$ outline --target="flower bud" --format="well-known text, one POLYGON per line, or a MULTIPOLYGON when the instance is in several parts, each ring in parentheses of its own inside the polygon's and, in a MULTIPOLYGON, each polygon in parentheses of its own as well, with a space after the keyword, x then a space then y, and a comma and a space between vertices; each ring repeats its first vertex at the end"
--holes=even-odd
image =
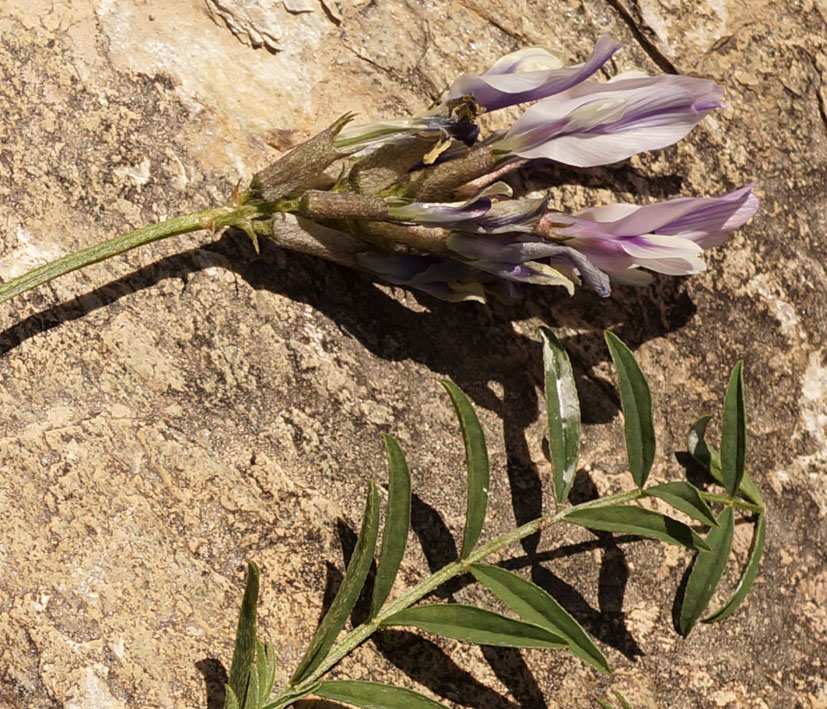
POLYGON ((328 128, 304 143, 298 146, 274 163, 255 174, 250 185, 250 190, 254 196, 268 202, 275 202, 281 199, 298 196, 303 191, 317 186, 324 170, 337 160, 349 154, 350 150, 335 147, 333 141, 345 125, 352 120, 353 114, 347 113, 342 116, 328 128))
POLYGON ((497 158, 488 146, 481 146, 472 149, 453 159, 421 170, 412 174, 408 181, 396 191, 399 196, 415 198, 419 201, 446 201, 456 188, 491 172, 497 165, 497 158))
POLYGON ((380 197, 349 192, 345 193, 316 190, 308 190, 299 198, 299 213, 306 218, 317 220, 346 219, 369 220, 383 220, 388 216, 389 207, 385 200, 380 197))

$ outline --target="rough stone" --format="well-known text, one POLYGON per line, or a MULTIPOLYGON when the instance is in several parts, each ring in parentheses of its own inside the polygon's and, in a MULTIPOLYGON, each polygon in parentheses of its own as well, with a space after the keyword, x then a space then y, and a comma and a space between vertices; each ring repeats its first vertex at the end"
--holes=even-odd
MULTIPOLYGON (((551 187, 555 204, 567 210, 607 200, 639 201, 719 193, 754 180, 764 204, 758 217, 709 257, 704 275, 619 291, 606 302, 587 292, 534 291, 515 306, 450 305, 374 283, 347 269, 266 246, 257 257, 243 235, 201 233, 168 240, 60 279, 0 308, 0 704, 11 707, 218 707, 229 664, 246 559, 263 567, 260 632, 276 646, 281 682, 295 666, 343 569, 342 548, 352 543, 368 480, 385 480, 381 432, 392 432, 404 445, 413 471, 415 531, 399 583, 411 584, 451 557, 463 524, 463 455, 451 405, 436 381, 447 376, 465 389, 479 410, 493 453, 488 537, 551 507, 542 431, 539 323, 552 324, 572 354, 586 422, 581 478, 602 494, 631 486, 622 451, 622 425, 602 331, 610 326, 633 347, 652 381, 660 449, 653 474, 664 481, 684 475, 675 455, 694 416, 719 410, 729 368, 742 357, 747 371, 751 473, 766 495, 771 526, 762 569, 747 605, 723 624, 698 627, 686 641, 672 629, 672 602, 690 557, 652 542, 618 543, 575 529, 556 529, 513 553, 533 579, 555 594, 597 639, 616 672, 604 679, 564 653, 479 648, 398 632, 385 634, 336 668, 334 676, 381 679, 416 688, 453 706, 581 707, 617 688, 637 707, 827 707, 827 300, 827 7, 822 0, 703 0, 583 0, 302 1, 210 0, 3 0, 0 16, 0 278, 147 222, 227 200, 236 185, 348 110, 367 118, 400 116, 426 107, 459 71, 480 71, 507 50, 540 43, 582 60, 602 32, 627 43, 611 71, 635 68, 707 76, 726 86, 726 105, 676 147, 599 169, 541 168, 519 175, 518 188, 551 187)), ((449 590, 458 601, 491 603, 477 588, 461 583, 449 590)), ((749 540, 739 531, 734 548, 742 560, 749 540)))

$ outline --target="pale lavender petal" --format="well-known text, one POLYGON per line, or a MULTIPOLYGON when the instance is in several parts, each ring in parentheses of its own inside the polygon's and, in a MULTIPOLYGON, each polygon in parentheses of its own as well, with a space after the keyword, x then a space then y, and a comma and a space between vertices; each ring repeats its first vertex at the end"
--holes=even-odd
POLYGON ((672 258, 695 259, 702 251, 701 246, 690 240, 675 236, 670 236, 650 234, 640 235, 640 236, 623 238, 620 243, 625 251, 635 259, 643 261, 649 259, 672 258))
MULTIPOLYGON (((640 209, 642 206, 625 203, 615 203, 615 204, 596 206, 577 212, 575 216, 580 219, 595 222, 613 222, 619 220, 640 209)), ((555 218, 561 217, 565 219, 564 215, 555 215, 555 218)))
POLYGON ((539 279, 546 282, 551 278, 558 278, 560 274, 544 272, 538 264, 562 263, 569 267, 602 297, 607 297, 610 293, 608 277, 581 253, 567 245, 524 236, 501 238, 452 234, 447 241, 447 246, 453 252, 469 260, 469 265, 507 279, 536 283, 539 279))
POLYGON ((620 236, 627 236, 650 233, 680 236, 691 239, 707 247, 709 237, 714 238, 739 227, 755 214, 759 205, 758 198, 750 192, 754 183, 727 194, 710 198, 680 198, 645 206, 617 205, 583 211, 575 215, 577 220, 596 222, 592 228, 595 232, 620 236))
POLYGON ((564 243, 584 254, 593 264, 621 282, 640 280, 639 274, 632 273, 630 269, 642 268, 671 275, 683 275, 703 271, 705 266, 701 256, 703 249, 723 242, 730 231, 740 226, 756 212, 759 200, 751 193, 751 184, 725 195, 711 198, 682 198, 640 207, 632 205, 612 205, 585 210, 570 218, 551 212, 540 220, 536 233, 544 237, 565 239, 564 243))
POLYGON ((711 110, 720 105, 721 89, 714 82, 688 77, 661 76, 642 79, 631 79, 601 84, 591 82, 583 84, 532 106, 519 118, 495 149, 528 159, 549 159, 579 167, 589 167, 616 162, 643 151, 663 148, 680 140, 711 110))
POLYGON ((643 264, 649 270, 668 275, 678 276, 695 274, 702 272, 707 268, 701 256, 693 259, 673 258, 651 258, 646 260, 643 264))
POLYGON ((472 226, 491 209, 492 201, 490 197, 485 196, 462 203, 437 203, 417 202, 391 207, 387 214, 393 219, 428 226, 442 226, 460 228, 465 225, 472 226))
POLYGON ((521 72, 520 67, 542 58, 538 51, 524 54, 518 58, 511 58, 507 55, 488 70, 480 75, 463 74, 455 80, 442 103, 470 96, 479 106, 490 111, 521 103, 538 100, 569 89, 594 74, 620 48, 610 37, 604 36, 598 40, 592 53, 586 62, 568 67, 521 72))
POLYGON ((750 191, 755 183, 720 197, 698 200, 697 208, 657 229, 658 233, 667 234, 679 234, 687 238, 691 238, 705 247, 715 245, 721 238, 725 239, 728 232, 740 227, 756 213, 760 204, 759 199, 750 191))
POLYGON ((488 69, 482 72, 483 76, 506 74, 522 71, 528 71, 551 70, 560 68, 565 64, 560 54, 552 52, 545 48, 536 46, 521 49, 505 55, 499 59, 488 69))

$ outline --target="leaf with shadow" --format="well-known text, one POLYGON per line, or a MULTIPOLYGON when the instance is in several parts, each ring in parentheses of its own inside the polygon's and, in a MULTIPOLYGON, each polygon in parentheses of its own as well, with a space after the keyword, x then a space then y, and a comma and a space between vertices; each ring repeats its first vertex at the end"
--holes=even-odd
POLYGON ((518 709, 516 705, 478 681, 468 672, 458 666, 436 643, 407 631, 391 630, 381 630, 371 636, 371 640, 376 648, 386 659, 412 679, 426 687, 439 696, 458 704, 476 709, 518 709))
MULTIPOLYGON (((607 540, 602 539, 589 544, 590 548, 606 548, 601 566, 598 593, 599 610, 594 609, 576 588, 560 578, 540 564, 536 564, 531 567, 531 580, 550 594, 581 624, 588 633, 603 643, 616 649, 629 659, 645 654, 625 626, 625 616, 622 612, 622 605, 628 574, 621 551, 613 543, 607 548, 607 540)), ((567 546, 555 551, 566 553, 567 546)), ((583 553, 586 549, 581 549, 575 553, 583 553)))

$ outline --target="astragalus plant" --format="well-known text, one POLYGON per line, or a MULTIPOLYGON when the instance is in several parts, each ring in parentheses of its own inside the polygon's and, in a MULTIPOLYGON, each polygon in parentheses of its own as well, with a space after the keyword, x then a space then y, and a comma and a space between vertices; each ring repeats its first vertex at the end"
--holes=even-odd
POLYGON ((245 230, 258 250, 259 238, 269 238, 282 247, 318 256, 365 271, 385 281, 422 290, 447 300, 514 298, 520 284, 560 285, 572 293, 576 283, 585 283, 601 296, 609 296, 612 282, 641 284, 649 282, 651 272, 679 275, 702 271, 702 249, 717 245, 754 214, 759 204, 749 185, 720 196, 675 199, 648 205, 611 204, 569 214, 547 194, 516 199, 510 186, 500 178, 532 162, 552 161, 576 167, 604 165, 676 143, 708 114, 721 106, 722 88, 708 79, 671 75, 622 74, 603 82, 593 78, 619 48, 609 37, 601 37, 586 62, 564 67, 556 54, 537 47, 508 54, 479 75, 462 74, 433 106, 418 115, 355 125, 349 113, 254 176, 247 189, 235 191, 228 203, 147 226, 45 264, 0 286, 0 303, 63 274, 157 240, 188 232, 232 226, 245 230), (477 120, 482 114, 518 104, 530 104, 507 131, 482 136, 477 120))

